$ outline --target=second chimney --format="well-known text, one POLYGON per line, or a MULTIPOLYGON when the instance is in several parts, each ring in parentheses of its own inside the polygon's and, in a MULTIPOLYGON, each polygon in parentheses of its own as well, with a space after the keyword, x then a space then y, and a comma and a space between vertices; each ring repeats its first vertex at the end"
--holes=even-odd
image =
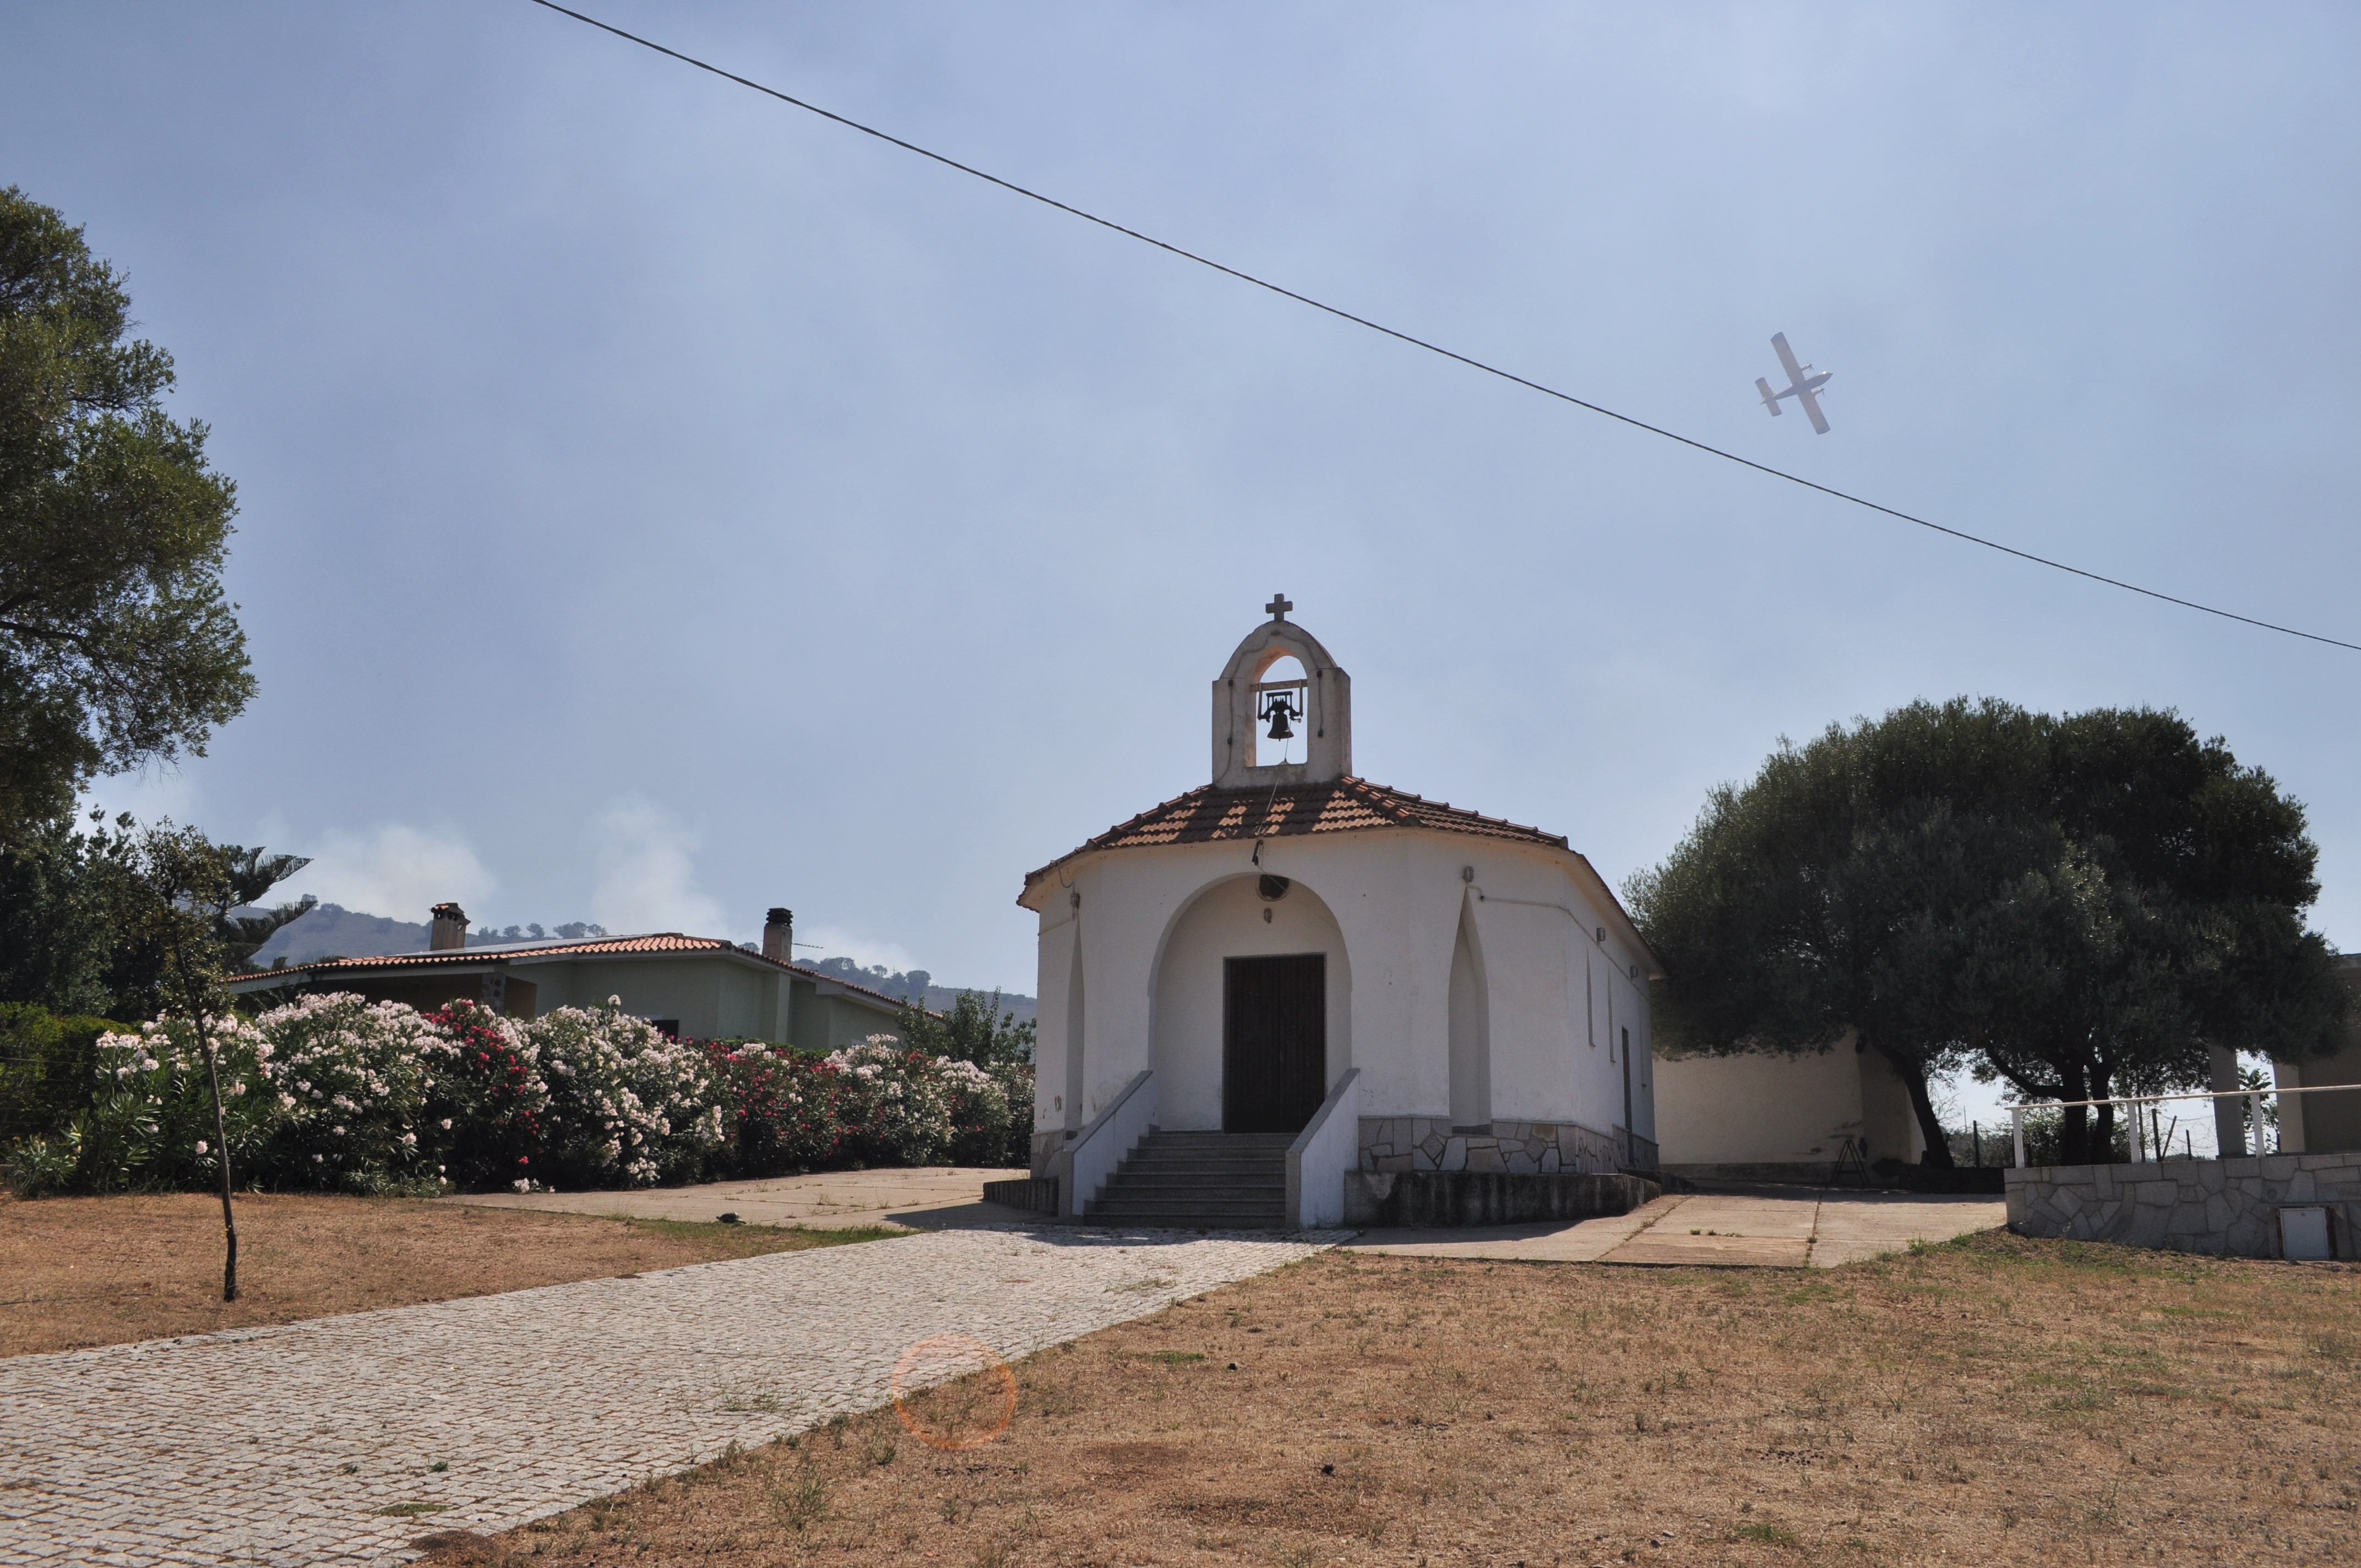
POLYGON ((792 910, 783 907, 774 907, 768 910, 762 942, 762 953, 764 958, 782 963, 791 962, 792 954, 792 910))
POLYGON ((456 902, 446 902, 433 905, 430 930, 430 952, 464 948, 466 944, 467 918, 463 909, 456 902))

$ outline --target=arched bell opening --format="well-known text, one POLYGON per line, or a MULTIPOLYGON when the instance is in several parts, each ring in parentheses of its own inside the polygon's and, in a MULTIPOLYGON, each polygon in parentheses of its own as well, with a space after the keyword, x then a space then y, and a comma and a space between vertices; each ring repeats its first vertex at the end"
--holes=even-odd
POLYGON ((1262 767, 1304 762, 1308 754, 1307 744, 1311 723, 1311 681, 1301 661, 1292 654, 1280 653, 1257 674, 1253 685, 1255 726, 1252 734, 1251 766, 1262 767))
POLYGON ((1150 1028, 1159 1126, 1169 1130, 1277 1133, 1301 1130, 1350 1063, 1351 968, 1340 927, 1325 901, 1301 881, 1273 873, 1251 872, 1221 878, 1203 888, 1173 917, 1154 968, 1150 1028))

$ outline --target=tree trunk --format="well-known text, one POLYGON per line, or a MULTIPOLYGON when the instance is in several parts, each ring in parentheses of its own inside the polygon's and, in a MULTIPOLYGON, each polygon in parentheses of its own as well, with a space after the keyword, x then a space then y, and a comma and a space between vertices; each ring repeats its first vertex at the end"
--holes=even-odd
POLYGON ((1946 1133, 1933 1106, 1923 1063, 1899 1061, 1889 1054, 1887 1058, 1907 1086, 1914 1113, 1926 1146, 1920 1163, 1924 1166, 1949 1168, 1954 1165, 1946 1133))
POLYGON ((238 1292, 236 1272, 238 1245, 233 1209, 233 1177, 223 1100, 219 1084, 215 1055, 205 1025, 203 994, 192 981, 184 959, 179 965, 187 999, 194 1003, 191 1014, 207 1073, 215 1118, 217 1148, 222 1178, 221 1197, 225 1248, 223 1295, 224 1302, 236 1301, 238 1292))
MULTIPOLYGON (((2070 1102, 2061 1112, 2059 1164, 2075 1165, 2089 1163, 2089 1107, 2070 1102)), ((2076 1063, 2059 1063, 2065 1101, 2076 1102, 2088 1099, 2088 1080, 2084 1067, 2076 1063)))
MULTIPOLYGON (((2113 1163, 2115 1159, 2114 1137, 2118 1120, 2118 1108, 2113 1104, 2102 1104, 2096 1108, 2093 1163, 2113 1163)), ((2092 1065, 2090 1093, 2094 1098, 2111 1098, 2116 1093, 2115 1069, 2103 1056, 2092 1065)), ((2137 1107, 2128 1107, 2125 1113, 2136 1119, 2137 1107)))

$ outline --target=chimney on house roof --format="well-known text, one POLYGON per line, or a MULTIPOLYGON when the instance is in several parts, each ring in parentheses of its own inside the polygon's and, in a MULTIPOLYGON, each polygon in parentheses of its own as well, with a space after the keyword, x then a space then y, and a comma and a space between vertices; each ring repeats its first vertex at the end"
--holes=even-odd
POLYGON ((430 951, 441 951, 463 948, 467 943, 467 917, 460 905, 454 902, 445 902, 432 906, 430 930, 430 951))
POLYGON ((763 957, 783 963, 792 961, 792 910, 783 907, 772 907, 767 913, 761 950, 763 957))

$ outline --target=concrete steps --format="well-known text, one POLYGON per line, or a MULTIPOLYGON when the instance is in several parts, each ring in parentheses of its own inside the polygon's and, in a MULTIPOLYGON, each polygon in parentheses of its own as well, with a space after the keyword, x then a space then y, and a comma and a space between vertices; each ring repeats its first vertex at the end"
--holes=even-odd
POLYGON ((1104 1195, 1086 1205, 1086 1223, 1118 1226, 1221 1229, 1286 1229, 1286 1153, 1293 1139, 1291 1135, 1228 1135, 1196 1132, 1154 1132, 1142 1141, 1109 1180, 1104 1195))

